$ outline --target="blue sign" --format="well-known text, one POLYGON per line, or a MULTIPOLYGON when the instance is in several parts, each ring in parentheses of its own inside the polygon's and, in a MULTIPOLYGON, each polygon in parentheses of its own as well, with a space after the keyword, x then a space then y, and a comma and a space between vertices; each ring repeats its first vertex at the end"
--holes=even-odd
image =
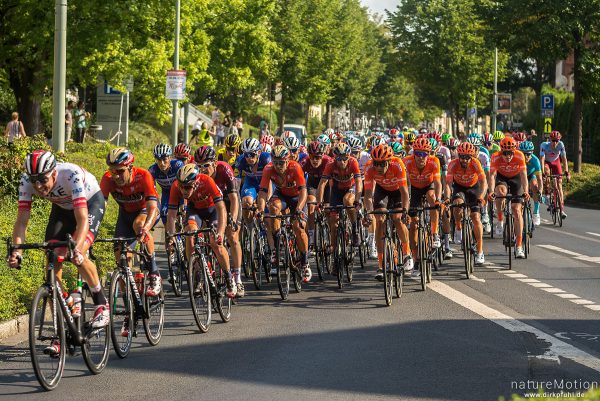
POLYGON ((549 94, 545 95, 541 95, 541 111, 542 117, 553 117, 554 111, 554 99, 553 95, 549 94))
POLYGON ((111 86, 105 81, 104 84, 104 93, 108 95, 117 95, 121 94, 121 92, 116 90, 111 86))

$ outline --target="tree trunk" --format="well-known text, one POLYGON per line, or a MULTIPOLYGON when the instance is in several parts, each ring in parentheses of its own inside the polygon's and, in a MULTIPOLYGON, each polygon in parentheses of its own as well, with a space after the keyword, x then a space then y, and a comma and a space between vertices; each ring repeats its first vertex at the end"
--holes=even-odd
POLYGON ((26 132, 28 136, 32 136, 36 134, 42 133, 41 112, 41 99, 34 93, 32 89, 35 85, 34 79, 35 75, 33 69, 26 69, 22 71, 9 70, 9 84, 15 95, 17 106, 17 111, 19 114, 19 118, 23 123, 26 132))
POLYGON ((285 120, 285 92, 283 84, 282 85, 281 90, 280 94, 281 94, 280 108, 279 119, 278 123, 279 127, 278 128, 280 135, 283 134, 283 128, 285 120))
POLYGON ((459 128, 460 116, 460 109, 458 104, 455 104, 455 108, 454 112, 455 116, 455 130, 456 128, 455 134, 456 138, 462 139, 460 136, 459 128))
MULTIPOLYGON (((306 103, 305 104, 305 113, 304 117, 305 117, 304 121, 304 125, 308 131, 309 127, 309 123, 310 111, 310 106, 308 102, 306 103)), ((301 139, 300 137, 299 139, 301 139)))
POLYGON ((331 118, 332 110, 332 106, 330 102, 327 102, 326 106, 326 110, 325 125, 327 129, 331 128, 332 122, 331 118))
POLYGON ((582 157, 582 118, 583 120, 582 109, 581 78, 581 52, 583 44, 581 40, 576 42, 574 53, 574 85, 573 89, 574 93, 574 105, 572 127, 572 134, 575 135, 575 143, 573 163, 574 163, 574 171, 577 173, 581 173, 582 157))

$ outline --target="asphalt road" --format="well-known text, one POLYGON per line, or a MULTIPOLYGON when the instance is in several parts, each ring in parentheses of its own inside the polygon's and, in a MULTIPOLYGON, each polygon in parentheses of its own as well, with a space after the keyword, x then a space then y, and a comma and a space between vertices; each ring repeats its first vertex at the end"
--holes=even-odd
POLYGON ((600 380, 600 215, 598 211, 568 208, 569 217, 561 229, 544 222, 535 232, 530 259, 514 261, 512 272, 506 270, 507 258, 499 239, 485 240, 486 267, 476 269, 475 278, 465 280, 460 253, 435 273, 431 287, 423 293, 417 281, 406 279, 403 297, 385 307, 382 284, 373 280, 374 262, 366 271, 357 271, 353 284, 339 291, 333 278, 305 286, 301 294, 292 293, 288 302, 281 301, 274 283, 265 291, 255 292, 251 283, 246 283, 247 297, 235 306, 231 321, 225 325, 216 318, 207 334, 199 334, 185 298, 168 297, 164 335, 158 347, 149 346, 143 334, 134 341, 134 348, 127 359, 119 360, 112 350, 107 369, 99 376, 90 375, 80 356, 68 358, 64 376, 58 388, 49 394, 41 391, 32 371, 26 343, 3 347, 0 356, 0 400, 67 400, 74 399, 103 400, 156 399, 179 400, 384 400, 497 400, 499 396, 534 391, 539 382, 550 382, 551 391, 577 391, 600 380))

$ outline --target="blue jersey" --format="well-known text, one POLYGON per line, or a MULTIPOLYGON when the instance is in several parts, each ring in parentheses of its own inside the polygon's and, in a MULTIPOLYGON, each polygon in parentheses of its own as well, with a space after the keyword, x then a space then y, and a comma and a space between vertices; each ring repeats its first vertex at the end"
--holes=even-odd
POLYGON ((532 155, 532 156, 527 164, 527 175, 530 180, 534 174, 537 172, 541 172, 541 164, 539 159, 536 155, 532 155))
POLYGON ((263 170, 267 164, 271 163, 271 157, 270 153, 266 152, 261 152, 257 164, 251 165, 247 162, 243 154, 238 157, 235 163, 235 169, 238 178, 245 178, 244 184, 251 184, 258 187, 260 183, 262 176, 263 170))
POLYGON ((485 153, 488 157, 489 159, 490 157, 490 153, 488 149, 483 146, 480 146, 480 147, 479 151, 485 153))
POLYGON ((180 167, 184 165, 182 161, 176 159, 170 160, 170 167, 166 172, 162 172, 158 167, 156 163, 150 166, 148 170, 154 179, 157 184, 161 187, 163 194, 169 194, 170 189, 173 182, 175 181, 177 173, 180 167))
POLYGON ((298 163, 300 163, 309 156, 307 155, 309 154, 302 152, 300 154, 299 152, 298 159, 298 163))

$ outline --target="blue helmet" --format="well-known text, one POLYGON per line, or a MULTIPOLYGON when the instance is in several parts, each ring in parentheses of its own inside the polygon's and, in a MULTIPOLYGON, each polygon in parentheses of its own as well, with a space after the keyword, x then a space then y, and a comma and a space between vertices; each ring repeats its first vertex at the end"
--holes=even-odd
POLYGON ((530 141, 524 141, 520 143, 519 148, 522 152, 533 152, 534 150, 534 144, 530 141))

